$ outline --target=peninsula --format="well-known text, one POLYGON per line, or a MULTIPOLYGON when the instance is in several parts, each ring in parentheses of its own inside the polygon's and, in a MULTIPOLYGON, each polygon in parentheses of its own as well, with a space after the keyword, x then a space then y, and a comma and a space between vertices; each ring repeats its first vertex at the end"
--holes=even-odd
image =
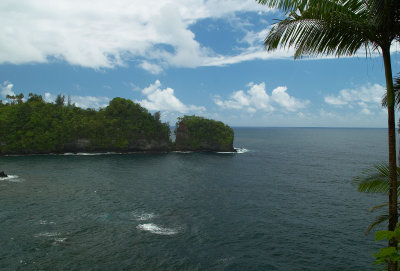
POLYGON ((98 110, 92 109, 83 109, 76 106, 69 101, 65 101, 65 96, 59 95, 53 104, 43 100, 42 96, 34 94, 29 94, 29 98, 25 101, 24 96, 20 95, 8 96, 9 103, 0 102, 0 155, 15 154, 38 154, 61 153, 94 152, 159 152, 182 151, 210 151, 219 152, 234 151, 233 144, 234 134, 232 128, 218 121, 196 116, 185 116, 178 119, 175 130, 176 142, 172 142, 170 135, 171 131, 168 123, 163 123, 160 119, 160 112, 150 114, 146 109, 130 100, 121 98, 113 98, 107 107, 98 110))

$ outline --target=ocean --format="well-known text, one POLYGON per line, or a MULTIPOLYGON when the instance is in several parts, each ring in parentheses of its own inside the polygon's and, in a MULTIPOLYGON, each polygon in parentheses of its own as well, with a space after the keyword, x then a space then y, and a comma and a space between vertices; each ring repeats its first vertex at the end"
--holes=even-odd
POLYGON ((387 131, 382 129, 291 128, 235 128, 235 147, 240 148, 238 153, 169 153, 101 154, 10 156, 0 157, 0 171, 4 170, 11 177, 0 180, 0 270, 313 270, 375 270, 373 254, 386 244, 374 242, 374 234, 364 235, 365 229, 377 214, 367 212, 370 207, 388 201, 384 195, 359 193, 351 179, 375 164, 387 161, 387 131))

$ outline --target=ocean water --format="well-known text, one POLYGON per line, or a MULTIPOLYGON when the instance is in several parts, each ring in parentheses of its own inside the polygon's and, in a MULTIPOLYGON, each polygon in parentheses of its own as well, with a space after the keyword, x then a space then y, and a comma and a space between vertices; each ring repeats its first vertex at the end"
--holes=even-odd
POLYGON ((10 178, 0 180, 0 270, 312 270, 374 270, 373 253, 386 244, 374 242, 373 234, 366 236, 363 232, 375 215, 367 212, 368 207, 387 201, 385 196, 359 193, 351 180, 363 170, 387 159, 387 134, 385 129, 264 128, 235 128, 235 145, 242 150, 238 153, 200 153, 69 155, 0 156, 0 169, 10 174, 10 178))

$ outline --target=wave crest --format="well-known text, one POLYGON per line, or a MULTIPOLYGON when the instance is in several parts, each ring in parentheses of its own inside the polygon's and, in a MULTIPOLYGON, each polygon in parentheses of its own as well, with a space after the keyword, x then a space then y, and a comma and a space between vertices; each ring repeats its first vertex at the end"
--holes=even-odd
POLYGON ((161 227, 157 225, 152 223, 147 223, 149 224, 141 224, 136 227, 140 230, 141 230, 149 232, 154 234, 163 235, 173 235, 178 233, 176 230, 168 228, 161 227))
POLYGON ((18 182, 19 180, 19 176, 15 175, 8 175, 8 177, 0 177, 0 180, 4 180, 9 181, 18 182))

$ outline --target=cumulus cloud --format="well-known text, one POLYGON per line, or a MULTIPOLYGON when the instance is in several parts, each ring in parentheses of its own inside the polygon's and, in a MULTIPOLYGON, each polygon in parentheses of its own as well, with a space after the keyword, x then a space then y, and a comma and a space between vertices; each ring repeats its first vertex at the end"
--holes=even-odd
POLYGON ((199 0, 160 0, 156 2, 145 0, 116 0, 111 2, 107 0, 86 1, 74 0, 59 0, 55 2, 51 0, 2 0, 0 4, 0 32, 2 36, 0 43, 0 63, 12 63, 17 64, 33 62, 38 63, 43 63, 54 60, 62 60, 74 65, 96 68, 109 68, 126 64, 131 58, 144 59, 138 66, 154 74, 161 72, 163 65, 169 65, 181 67, 195 67, 210 64, 215 60, 216 54, 196 41, 194 33, 189 29, 190 25, 194 24, 199 20, 209 18, 228 18, 238 12, 253 11, 263 12, 268 11, 264 6, 258 5, 254 0, 228 0, 224 1, 212 0, 205 1, 199 0))
POLYGON ((325 103, 336 106, 346 106, 352 108, 360 108, 360 112, 364 114, 369 115, 373 114, 373 110, 379 109, 380 107, 381 101, 386 89, 382 86, 378 84, 369 84, 356 89, 346 89, 340 90, 338 95, 329 95, 324 97, 325 103))
POLYGON ((158 74, 162 72, 163 70, 162 66, 161 66, 157 64, 151 63, 147 61, 143 61, 143 62, 139 64, 139 68, 140 67, 145 70, 152 74, 158 74))
POLYGON ((201 112, 206 110, 203 106, 187 105, 183 104, 174 94, 174 89, 168 87, 163 89, 161 88, 161 84, 159 80, 156 80, 155 83, 150 85, 142 90, 142 94, 146 96, 146 99, 141 100, 136 102, 140 103, 141 105, 149 110, 160 111, 168 111, 184 113, 195 112, 201 112))
POLYGON ((0 91, 1 96, 5 99, 8 96, 6 95, 15 96, 15 94, 13 90, 12 90, 14 86, 11 82, 5 81, 4 81, 0 87, 1 90, 0 91))
POLYGON ((310 102, 307 100, 301 100, 291 96, 287 92, 287 87, 280 86, 274 89, 270 95, 267 93, 265 83, 255 84, 251 82, 248 86, 249 88, 247 91, 239 90, 231 94, 229 100, 223 100, 218 95, 214 99, 215 104, 222 108, 229 109, 243 109, 250 113, 254 113, 258 111, 271 112, 280 109, 284 111, 294 112, 306 107, 310 102))
MULTIPOLYGON (((111 98, 105 97, 84 96, 70 96, 69 98, 71 99, 71 103, 78 107, 85 108, 93 108, 97 109, 102 108, 108 106, 110 99, 111 98)), ((50 103, 55 101, 57 96, 57 95, 53 94, 49 92, 45 92, 45 94, 43 98, 45 101, 50 103)), ((65 98, 68 99, 68 97, 65 98)))

